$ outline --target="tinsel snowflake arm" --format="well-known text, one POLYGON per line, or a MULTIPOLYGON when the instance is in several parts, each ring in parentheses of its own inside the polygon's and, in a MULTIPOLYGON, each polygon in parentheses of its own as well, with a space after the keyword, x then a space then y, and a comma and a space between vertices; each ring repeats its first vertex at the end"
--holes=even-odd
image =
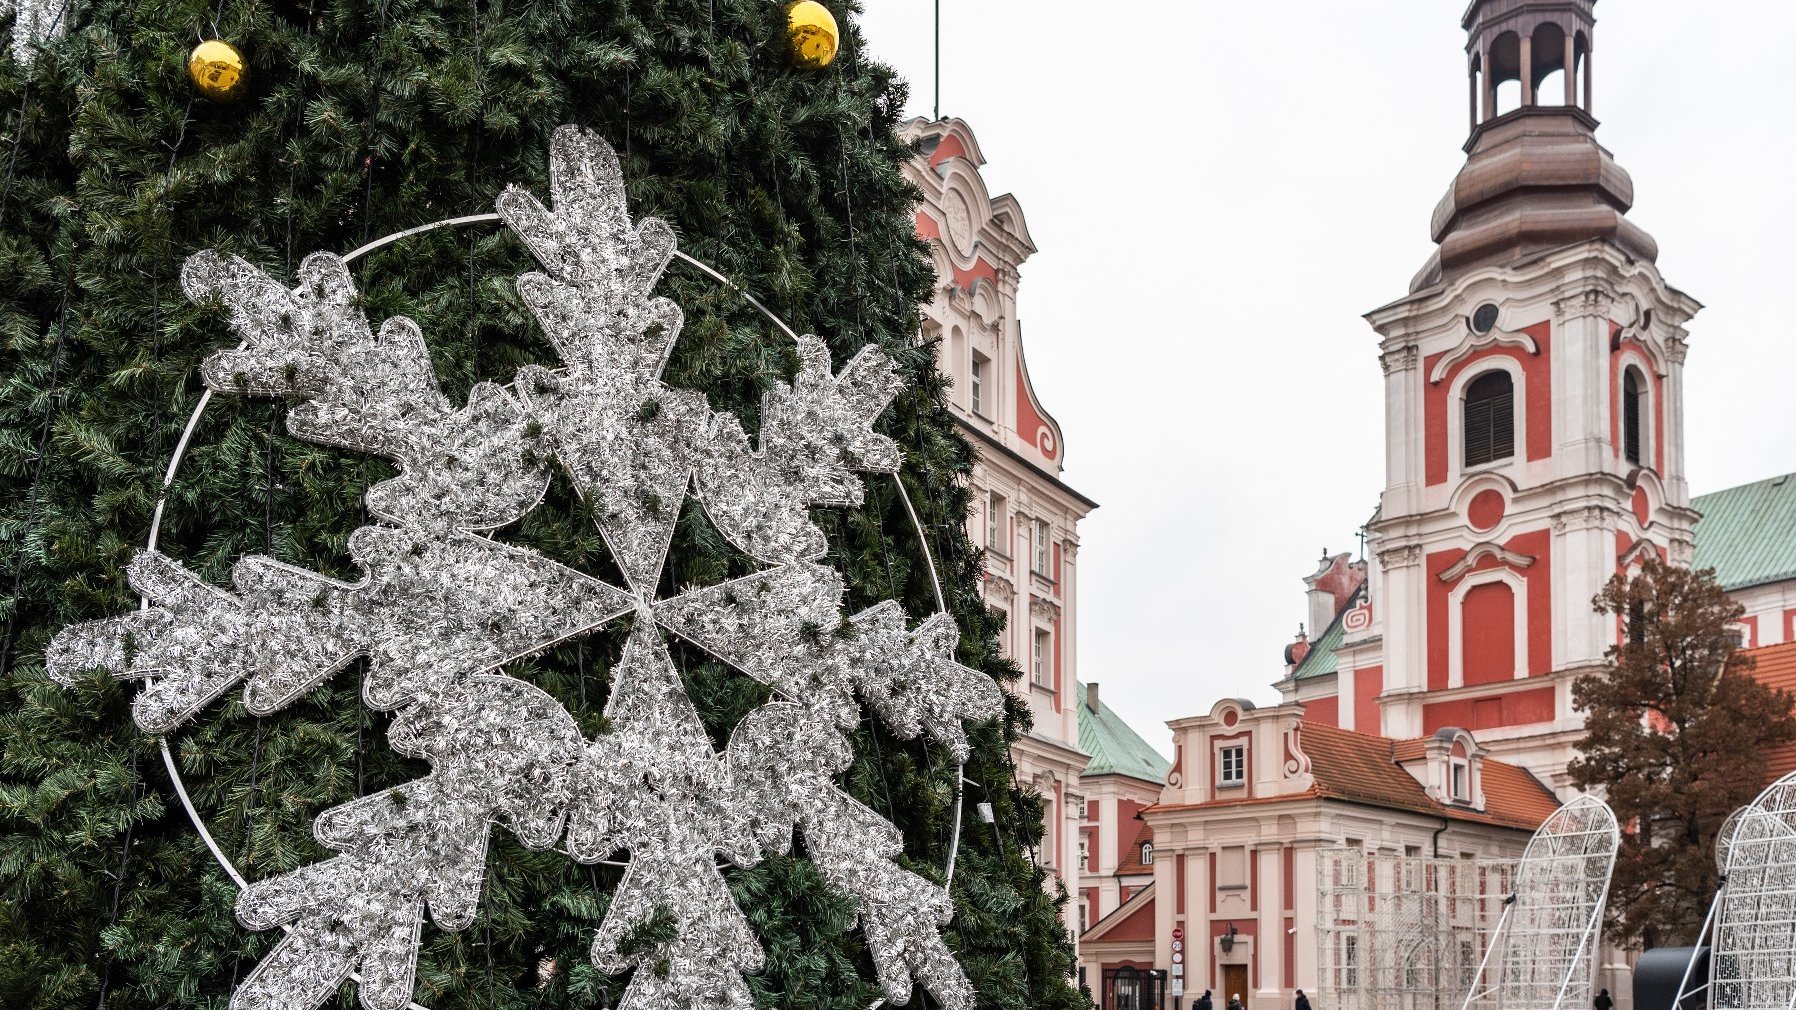
POLYGON ((652 621, 641 613, 619 664, 612 671, 613 689, 604 711, 611 730, 594 743, 574 776, 567 849, 578 859, 590 861, 627 848, 632 859, 593 944, 593 962, 604 972, 635 971, 622 1005, 650 1010, 723 1006, 743 1010, 753 1004, 740 974, 760 968, 764 954, 717 869, 718 854, 747 866, 761 855, 750 830, 750 805, 762 800, 734 787, 727 763, 716 754, 652 621))
POLYGON ((520 372, 518 385, 533 412, 544 420, 554 452, 583 494, 598 505, 596 522, 633 589, 652 595, 710 418, 702 395, 667 388, 659 377, 684 318, 672 301, 648 296, 674 250, 672 230, 655 218, 631 225, 616 153, 595 134, 565 126, 555 133, 551 154, 552 210, 518 187, 508 188, 497 201, 497 210, 548 272, 526 274, 518 278, 517 288, 568 366, 558 375, 536 367, 520 372))
POLYGON ((103 665, 123 677, 159 677, 140 692, 133 705, 135 719, 145 732, 167 733, 236 684, 247 679, 245 703, 255 714, 271 713, 339 670, 364 648, 366 630, 359 588, 259 557, 244 558, 234 569, 235 596, 210 586, 171 559, 155 551, 143 551, 126 568, 131 585, 155 605, 149 610, 65 628, 52 642, 45 659, 50 675, 64 683, 78 670, 103 665))
POLYGON ((733 733, 728 750, 733 775, 741 791, 765 797, 757 810, 756 831, 766 849, 783 851, 795 827, 803 833, 809 858, 832 888, 853 899, 883 989, 891 1002, 902 1004, 909 1001, 914 978, 950 1010, 971 1010, 974 991, 937 930, 951 919, 954 905, 945 890, 894 862, 903 850, 902 838, 890 823, 840 790, 833 779, 852 759, 845 739, 801 705, 774 702, 746 716, 733 733))
POLYGON ((460 680, 535 653, 630 611, 636 602, 621 590, 529 551, 460 531, 430 538, 417 530, 365 527, 351 535, 350 553, 370 572, 370 670, 364 686, 365 702, 383 711, 435 693, 460 680))
POLYGON ((72 12, 72 0, 6 0, 0 3, 0 14, 11 12, 14 18, 11 30, 11 48, 13 56, 21 66, 29 67, 35 60, 38 48, 64 35, 72 12))
POLYGON ((952 654, 959 637, 951 617, 938 613, 909 631, 901 608, 890 600, 846 619, 840 613, 841 577, 826 567, 800 562, 685 594, 657 606, 657 617, 670 629, 793 699, 801 699, 844 727, 859 717, 852 692, 858 691, 898 735, 909 739, 924 730, 963 760, 968 748, 963 722, 995 718, 1002 713, 1002 693, 992 678, 953 661, 952 654))
POLYGON ((506 676, 488 675, 456 683, 397 717, 389 734, 396 750, 428 759, 434 768, 430 776, 329 809, 314 824, 318 840, 341 854, 326 861, 253 884, 238 897, 238 917, 248 927, 262 929, 292 923, 292 931, 251 975, 232 1000, 235 1008, 279 1007, 306 1010, 319 1006, 352 970, 361 973, 361 1002, 371 1010, 395 1010, 408 1002, 414 985, 420 931, 426 906, 440 928, 461 929, 473 921, 482 888, 491 822, 507 823, 528 846, 545 847, 561 834, 573 769, 585 750, 576 724, 561 706, 541 690, 506 676))
POLYGON ((895 602, 887 601, 855 616, 854 623, 859 633, 844 645, 854 655, 849 666, 857 690, 888 724, 904 736, 914 735, 913 725, 918 726, 964 761, 970 753, 964 723, 998 718, 1003 713, 1003 692, 990 676, 960 664, 952 658, 960 636, 956 625, 948 613, 935 613, 907 633, 903 612, 895 602))
POLYGON ((183 286, 192 299, 222 298, 244 346, 210 355, 201 370, 209 386, 222 392, 304 396, 305 400, 287 415, 289 432, 311 441, 379 454, 400 463, 401 474, 369 491, 369 510, 392 521, 450 525, 462 529, 492 529, 516 519, 539 501, 549 482, 545 446, 530 447, 542 432, 511 393, 489 382, 476 386, 466 407, 455 411, 439 389, 425 342, 415 323, 401 316, 386 321, 377 338, 370 328, 344 260, 330 253, 314 253, 301 262, 297 286, 291 290, 240 258, 226 259, 206 250, 189 258, 182 271, 183 286))
POLYGON ((758 451, 750 452, 748 439, 732 414, 717 415, 712 438, 697 470, 697 495, 714 524, 730 541, 754 558, 771 564, 821 558, 828 548, 822 532, 811 522, 809 511, 813 505, 856 505, 862 501, 863 486, 852 470, 895 472, 903 462, 897 444, 871 427, 901 385, 895 365, 876 347, 866 347, 837 374, 832 372, 829 350, 821 339, 807 334, 797 339, 801 365, 792 385, 778 384, 764 398, 758 451))
POLYGON ((658 376, 679 329, 678 309, 665 299, 650 299, 649 293, 672 257, 676 243, 671 229, 664 221, 647 217, 637 226, 629 216, 624 181, 615 151, 595 133, 575 126, 561 126, 552 137, 550 159, 551 211, 526 190, 511 185, 497 199, 496 210, 548 273, 520 277, 519 288, 567 364, 573 368, 620 367, 637 376, 658 376))

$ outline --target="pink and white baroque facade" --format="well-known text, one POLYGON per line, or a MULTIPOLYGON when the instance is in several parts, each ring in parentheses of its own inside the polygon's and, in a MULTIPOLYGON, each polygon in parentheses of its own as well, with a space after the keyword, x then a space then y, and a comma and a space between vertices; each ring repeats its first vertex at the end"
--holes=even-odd
MULTIPOLYGON (((1153 882, 1086 930, 1080 952, 1103 1010, 1145 1010, 1215 989, 1217 1006, 1238 990, 1249 1007, 1289 1007, 1296 989, 1339 996, 1367 948, 1325 949, 1317 854, 1354 848, 1387 866, 1516 858, 1534 828, 1574 791, 1566 771, 1584 727, 1570 690, 1626 632, 1616 616, 1593 611, 1592 600, 1610 579, 1653 556, 1709 569, 1744 608, 1741 643, 1759 650, 1768 683, 1795 677, 1796 610, 1796 474, 1692 498, 1685 476, 1683 384, 1690 322, 1702 306, 1660 276, 1655 240, 1625 216, 1634 199, 1630 177, 1597 141, 1592 102, 1595 0, 1473 0, 1464 13, 1470 124, 1466 162, 1435 210, 1430 231, 1436 249, 1403 296, 1365 315, 1376 335, 1387 433, 1384 489, 1367 531, 1367 560, 1328 555, 1307 579, 1306 629, 1286 651, 1280 705, 1266 709, 1225 698, 1203 715, 1170 722, 1176 758, 1157 802, 1140 813, 1153 840, 1153 882)), ((1630 953, 1604 946, 1596 980, 1628 1009, 1630 953)))
POLYGON ((1003 646, 1025 674, 1014 687, 1030 707, 1034 727, 1013 749, 1019 781, 1041 793, 1047 820, 1038 858, 1059 879, 1069 897, 1064 921, 1075 940, 1080 926, 1081 846, 1086 834, 1088 797, 1080 776, 1090 757, 1079 747, 1081 690, 1077 684, 1078 523, 1096 504, 1060 480, 1065 452, 1060 427, 1039 403, 1029 380, 1017 308, 1020 264, 1035 251, 1018 201, 1011 195, 991 196, 979 171, 985 162, 971 129, 960 119, 916 120, 906 125, 905 138, 917 143, 921 154, 906 165, 906 176, 923 193, 915 224, 931 250, 938 280, 932 299, 923 306, 923 339, 936 348, 938 367, 951 381, 949 407, 978 454, 970 482, 975 507, 968 519, 968 536, 985 551, 984 595, 988 605, 1006 619, 1003 646))

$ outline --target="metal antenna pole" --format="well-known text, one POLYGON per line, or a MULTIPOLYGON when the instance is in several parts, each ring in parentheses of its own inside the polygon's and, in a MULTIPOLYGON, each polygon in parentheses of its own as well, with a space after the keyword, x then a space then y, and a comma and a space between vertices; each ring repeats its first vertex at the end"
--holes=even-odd
POLYGON ((934 7, 934 120, 939 121, 941 117, 940 107, 941 87, 941 59, 940 0, 935 0, 934 7))

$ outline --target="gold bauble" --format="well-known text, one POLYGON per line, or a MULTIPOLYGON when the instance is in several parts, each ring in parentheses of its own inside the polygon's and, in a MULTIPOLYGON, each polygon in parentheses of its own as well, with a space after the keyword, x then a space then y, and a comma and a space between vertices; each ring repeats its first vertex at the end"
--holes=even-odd
POLYGON ((204 41, 194 48, 189 59, 188 68, 192 82, 202 96, 214 102, 232 102, 241 96, 248 82, 248 66, 243 54, 235 47, 225 41, 213 39, 204 41))
POLYGON ((837 52, 839 36, 837 23, 827 8, 815 0, 799 0, 788 8, 788 39, 791 58, 796 66, 807 69, 820 69, 830 64, 837 52))

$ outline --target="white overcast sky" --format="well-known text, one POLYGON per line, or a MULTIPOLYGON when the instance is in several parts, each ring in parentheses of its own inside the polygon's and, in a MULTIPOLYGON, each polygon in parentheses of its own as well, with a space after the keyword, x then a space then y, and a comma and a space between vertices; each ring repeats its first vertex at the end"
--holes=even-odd
MULTIPOLYGON (((1102 504, 1082 525, 1079 672, 1157 748, 1170 750, 1165 720, 1204 712, 1222 695, 1275 701, 1281 651, 1305 615, 1301 581, 1323 550, 1352 549, 1382 487, 1382 401, 1375 335, 1359 316, 1401 295, 1429 252, 1428 217, 1461 163, 1467 126, 1461 0, 1177 0, 1082 4, 1063 0, 941 0, 941 113, 970 123, 989 162, 983 173, 994 194, 1015 193, 1040 251, 1023 266, 1019 309, 1036 393, 1065 430, 1068 482, 1102 504)), ((1796 84, 1796 4, 1780 0, 1606 0, 1597 6, 1593 93, 1600 138, 1635 180, 1633 219, 1658 239, 1664 277, 1707 305, 1690 326, 1686 411, 1689 478, 1695 494, 1796 470, 1796 296, 1793 292, 1796 148, 1788 95, 1796 84)), ((911 113, 933 114, 933 0, 861 0, 869 54, 894 66, 912 83, 911 113)))

